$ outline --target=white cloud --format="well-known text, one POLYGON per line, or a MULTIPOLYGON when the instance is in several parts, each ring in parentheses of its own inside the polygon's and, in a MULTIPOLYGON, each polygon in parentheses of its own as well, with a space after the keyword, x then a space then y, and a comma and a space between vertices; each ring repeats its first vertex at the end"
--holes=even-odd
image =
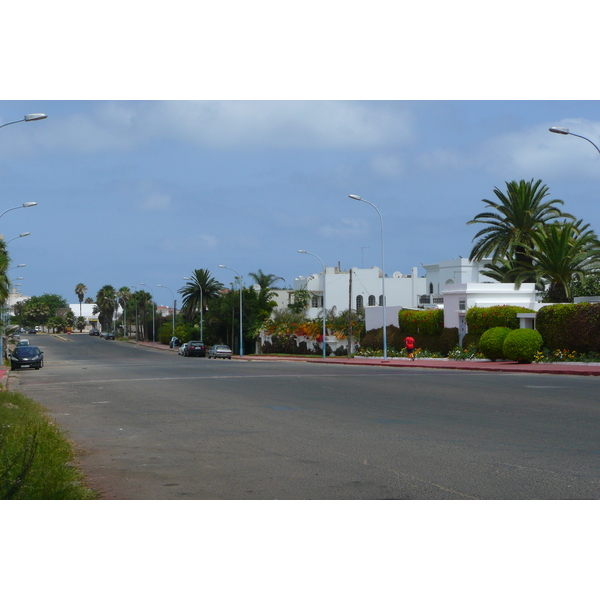
POLYGON ((168 209, 171 205, 171 196, 158 192, 154 192, 149 195, 142 201, 140 205, 142 209, 150 211, 164 210, 168 209))
POLYGON ((370 162, 371 169, 376 176, 386 179, 396 179, 401 178, 405 170, 404 162, 400 156, 389 154, 380 154, 373 157, 370 162))

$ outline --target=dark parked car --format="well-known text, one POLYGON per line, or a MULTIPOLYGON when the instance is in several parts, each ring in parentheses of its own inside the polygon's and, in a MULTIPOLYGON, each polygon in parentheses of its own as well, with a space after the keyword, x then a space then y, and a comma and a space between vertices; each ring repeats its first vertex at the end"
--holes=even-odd
POLYGON ((95 328, 91 328, 89 332, 89 335, 95 336, 99 336, 100 334, 99 330, 95 328))
POLYGON ((115 336, 113 332, 109 331, 105 331, 101 332, 99 337, 109 340, 110 339, 114 340, 115 338, 115 336))
POLYGON ((30 346, 19 346, 14 349, 10 357, 12 370, 18 369, 23 366, 27 366, 31 368, 39 369, 43 367, 43 353, 38 347, 30 346))
POLYGON ((206 357, 206 347, 203 342, 199 341, 189 341, 185 350, 185 356, 193 356, 206 357))
POLYGON ((29 334, 37 334, 37 330, 35 328, 31 328, 26 332, 29 334))

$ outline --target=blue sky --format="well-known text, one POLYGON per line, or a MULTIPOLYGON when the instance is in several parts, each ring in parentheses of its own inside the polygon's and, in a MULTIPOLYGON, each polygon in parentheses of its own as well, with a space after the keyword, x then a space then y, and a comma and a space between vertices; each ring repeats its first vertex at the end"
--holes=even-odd
POLYGON ((600 155, 589 143, 576 137, 552 135, 547 128, 557 124, 600 143, 600 103, 596 101, 463 101, 431 100, 215 101, 54 100, 0 101, 0 123, 10 122, 35 111, 48 114, 47 120, 10 125, 0 130, 0 175, 2 182, 2 210, 35 200, 39 206, 11 211, 0 220, 0 231, 8 241, 26 231, 32 235, 9 243, 12 264, 26 263, 28 267, 12 271, 13 277, 24 276, 21 288, 26 295, 57 293, 75 303, 74 286, 82 281, 93 297, 100 286, 150 285, 159 304, 172 304, 171 292, 155 287, 158 283, 177 291, 194 268, 206 268, 227 286, 236 274, 217 267, 222 263, 236 270, 250 283, 247 273, 262 270, 282 277, 292 286, 294 277, 318 271, 321 264, 313 257, 297 254, 299 248, 317 254, 328 265, 341 264, 342 268, 381 265, 379 216, 370 206, 347 198, 354 193, 377 205, 384 219, 386 272, 410 273, 411 267, 435 262, 469 254, 477 227, 465 223, 484 208, 482 198, 493 198, 493 188, 513 179, 542 179, 550 188, 551 197, 563 199, 565 208, 600 232, 600 155))

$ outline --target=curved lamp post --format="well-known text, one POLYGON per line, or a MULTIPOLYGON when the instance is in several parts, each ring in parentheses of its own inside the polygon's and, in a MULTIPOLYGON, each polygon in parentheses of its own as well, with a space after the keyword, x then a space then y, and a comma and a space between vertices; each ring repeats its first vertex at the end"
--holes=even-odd
POLYGON ((327 358, 326 357, 326 272, 325 265, 321 258, 315 254, 308 252, 305 250, 299 250, 296 252, 309 255, 316 257, 321 263, 323 268, 323 333, 323 349, 322 347, 323 355, 323 359, 327 358))
POLYGON ((385 260, 384 245, 384 231, 382 215, 377 207, 373 204, 357 195, 349 195, 349 198, 371 205, 377 212, 380 218, 381 232, 381 242, 382 264, 382 291, 383 299, 382 297, 383 321, 383 360, 387 362, 387 356, 386 313, 385 277, 385 268, 384 264, 385 260))
MULTIPOLYGON (((153 299, 152 298, 153 315, 153 345, 155 345, 155 304, 153 299)), ((148 285, 144 283, 140 283, 141 286, 145 286, 150 288, 152 293, 152 297, 153 297, 153 292, 152 288, 148 285)))
POLYGON ((43 113, 33 113, 31 114, 25 115, 23 119, 18 120, 10 122, 0 125, 0 128, 13 124, 23 122, 36 121, 46 119, 47 115, 43 113))
POLYGON ((157 283, 157 287, 161 287, 167 289, 171 292, 173 299, 173 309, 172 330, 172 337, 174 337, 175 327, 175 298, 174 294, 172 290, 166 286, 157 283))
MULTIPOLYGON (((136 345, 138 342, 138 315, 138 299, 135 299, 136 320, 136 345)), ((137 289, 135 285, 131 285, 131 287, 135 290, 134 294, 134 296, 137 291, 137 289)))
POLYGON ((600 154, 600 148, 596 144, 586 137, 581 135, 570 132, 567 128, 556 127, 548 128, 550 132, 563 135, 570 135, 581 138, 587 141, 594 146, 600 154))
POLYGON ((23 233, 22 233, 18 236, 17 236, 6 242, 6 245, 9 245, 8 244, 16 239, 17 239, 31 235, 30 234, 30 232, 25 232, 23 233))
POLYGON ((221 268, 228 269, 234 271, 237 275, 239 279, 240 285, 240 327, 239 325, 240 333, 240 351, 239 353, 240 357, 243 356, 243 349, 242 326, 242 278, 236 270, 231 268, 224 265, 217 265, 221 268))
POLYGON ((1 217, 8 212, 16 209, 32 207, 37 205, 37 202, 26 202, 19 206, 13 207, 9 209, 6 210, 0 214, 0 218, 1 217))
MULTIPOLYGON (((200 332, 200 342, 203 342, 203 292, 202 285, 198 282, 199 283, 200 295, 200 318, 199 322, 200 332)), ((188 281, 192 281, 192 278, 186 277, 182 277, 182 279, 188 281)))

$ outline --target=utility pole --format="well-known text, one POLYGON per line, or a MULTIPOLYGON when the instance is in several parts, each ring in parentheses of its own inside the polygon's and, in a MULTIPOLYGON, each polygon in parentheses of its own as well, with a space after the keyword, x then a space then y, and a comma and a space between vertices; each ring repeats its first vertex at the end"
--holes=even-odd
POLYGON ((347 353, 348 358, 351 358, 352 354, 351 348, 352 346, 352 315, 351 317, 352 309, 352 275, 353 271, 352 266, 350 270, 349 283, 349 301, 348 324, 348 333, 347 338, 348 342, 347 353))

